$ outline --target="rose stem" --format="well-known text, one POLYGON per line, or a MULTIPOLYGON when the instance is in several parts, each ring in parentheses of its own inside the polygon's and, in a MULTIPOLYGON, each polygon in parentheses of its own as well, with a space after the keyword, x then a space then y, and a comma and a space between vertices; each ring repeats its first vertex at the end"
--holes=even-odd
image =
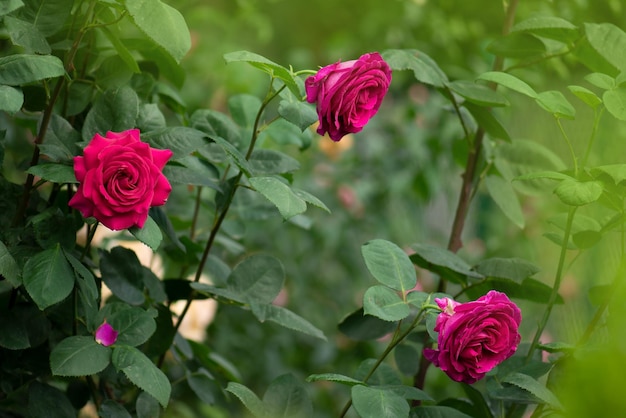
MULTIPOLYGON (((456 253, 463 245, 461 238, 465 223, 472 195, 472 189, 478 185, 473 186, 473 183, 482 147, 482 143, 485 133, 484 128, 480 127, 475 134, 473 147, 468 154, 466 165, 466 170, 462 177, 462 185, 455 215, 448 244, 448 250, 456 253)), ((506 13, 502 33, 504 35, 508 34, 514 22, 516 10, 519 0, 511 0, 507 7, 505 3, 506 13)), ((427 372, 430 362, 422 355, 417 373, 414 377, 414 388, 423 389, 427 372)), ((493 71, 499 71, 503 68, 504 58, 497 55, 492 67, 493 71)), ((437 292, 445 292, 446 286, 446 280, 442 277, 439 282, 437 292)), ((421 403, 414 400, 413 405, 417 406, 421 403)), ((424 348, 428 347, 430 343, 425 343, 424 348)), ((495 84, 491 84, 492 89, 496 88, 495 84)))

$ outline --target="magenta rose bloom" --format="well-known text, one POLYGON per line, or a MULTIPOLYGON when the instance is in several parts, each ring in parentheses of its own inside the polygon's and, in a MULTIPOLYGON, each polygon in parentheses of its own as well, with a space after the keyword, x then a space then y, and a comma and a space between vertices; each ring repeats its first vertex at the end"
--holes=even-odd
POLYGON ((108 132, 104 138, 97 133, 83 151, 84 156, 74 157, 74 171, 77 179, 80 183, 76 193, 69 202, 70 206, 80 211, 84 217, 94 217, 110 229, 119 230, 135 226, 142 228, 147 218, 150 207, 164 205, 171 190, 171 185, 161 171, 172 154, 172 151, 154 149, 140 140, 139 129, 132 129, 120 133, 108 132))
POLYGON ((110 325, 106 321, 99 326, 95 333, 95 340, 97 343, 107 347, 113 345, 116 341, 118 336, 118 332, 110 325))
POLYGON ((377 52, 362 55, 358 60, 335 63, 322 68, 313 76, 308 77, 305 82, 307 101, 311 103, 317 103, 317 111, 320 122, 317 131, 321 135, 328 134, 332 140, 338 141, 346 134, 359 132, 377 112, 388 89, 392 77, 390 67, 377 52))
POLYGON ((514 354, 521 339, 518 329, 521 321, 521 311, 505 294, 492 290, 474 302, 458 303, 448 298, 434 299, 442 311, 438 316, 434 330, 438 332, 438 349, 424 349, 424 356, 448 375, 452 380, 471 384, 482 378, 497 365, 514 354))

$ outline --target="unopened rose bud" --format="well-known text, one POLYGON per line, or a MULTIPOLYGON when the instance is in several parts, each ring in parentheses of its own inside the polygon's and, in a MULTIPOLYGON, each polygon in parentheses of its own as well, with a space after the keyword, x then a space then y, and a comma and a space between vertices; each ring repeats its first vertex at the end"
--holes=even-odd
POLYGON ((104 346, 109 346, 113 345, 116 341, 118 336, 118 332, 109 324, 105 321, 102 325, 99 326, 95 333, 95 338, 96 342, 104 346))

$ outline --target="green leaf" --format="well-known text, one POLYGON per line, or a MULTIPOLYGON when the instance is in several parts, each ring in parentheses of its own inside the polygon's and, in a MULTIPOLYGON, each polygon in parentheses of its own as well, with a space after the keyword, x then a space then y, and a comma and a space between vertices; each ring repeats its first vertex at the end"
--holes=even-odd
POLYGON ((566 20, 555 16, 536 16, 520 22, 513 26, 510 32, 529 32, 538 36, 565 42, 572 41, 580 37, 580 33, 578 27, 566 20))
POLYGON ((284 269, 281 262, 274 257, 268 255, 258 254, 254 254, 244 259, 234 267, 228 279, 228 288, 234 292, 239 297, 242 302, 250 303, 254 302, 263 304, 272 302, 281 290, 284 283, 285 277, 284 269))
MULTIPOLYGON (((378 366, 374 372, 367 381, 369 386, 378 386, 387 385, 396 386, 402 384, 402 379, 395 368, 387 363, 383 363, 378 365, 378 366)), ((355 373, 355 378, 357 379, 364 380, 367 375, 369 375, 374 366, 377 362, 377 359, 369 358, 360 363, 355 373)))
MULTIPOLYGON (((489 278, 474 285, 465 292, 471 299, 475 299, 485 294, 490 290, 496 290, 505 293, 511 298, 522 299, 540 303, 547 303, 550 297, 552 291, 551 287, 537 280, 530 278, 526 278, 519 283, 511 279, 489 278)), ((557 296, 557 304, 562 304, 563 300, 561 296, 557 296)))
POLYGON ((601 104, 602 104, 602 100, 593 92, 583 87, 574 85, 569 85, 568 88, 572 94, 573 94, 582 101, 590 107, 594 109, 601 104))
POLYGON ((216 136, 211 138, 229 155, 235 165, 248 177, 252 175, 252 169, 249 164, 245 157, 235 146, 224 139, 220 137, 216 136))
POLYGON ((411 413, 410 418, 472 418, 471 416, 464 413, 456 409, 447 406, 431 405, 426 406, 420 406, 412 410, 411 413))
POLYGON ((313 106, 305 102, 297 101, 281 100, 278 109, 279 114, 286 120, 294 124, 302 131, 306 130, 310 126, 318 120, 317 112, 313 106))
POLYGON ((424 304, 430 299, 431 299, 431 295, 428 293, 415 290, 407 293, 407 303, 411 304, 419 309, 421 309, 424 304))
POLYGON ((443 278, 462 284, 466 283, 467 277, 476 278, 484 278, 479 273, 472 271, 470 266, 465 261, 455 254, 445 249, 427 244, 414 244, 410 247, 416 252, 409 258, 417 265, 439 275, 443 278))
POLYGON ((476 121, 477 124, 481 127, 493 138, 502 139, 510 143, 511 139, 510 136, 503 124, 498 119, 493 109, 487 108, 473 104, 469 102, 467 102, 462 105, 469 111, 476 121))
POLYGON ((602 99, 605 105, 607 110, 617 119, 624 121, 626 121, 626 88, 622 87, 616 89, 608 90, 603 93, 602 99))
POLYGON ((48 181, 61 184, 66 183, 70 183, 74 184, 78 183, 75 176, 73 167, 65 164, 51 163, 42 163, 30 167, 27 172, 48 181))
POLYGON ((323 332, 306 320, 293 312, 285 308, 270 304, 262 304, 255 302, 250 304, 252 312, 259 321, 263 322, 267 320, 278 324, 282 326, 326 341, 326 337, 324 336, 323 332))
POLYGON ((50 355, 50 366, 53 374, 59 376, 86 376, 96 374, 103 370, 109 365, 111 358, 111 348, 100 345, 96 342, 93 336, 72 336, 64 339, 55 346, 50 355))
POLYGON ((137 398, 135 405, 137 416, 137 418, 158 418, 160 414, 160 410, 158 401, 152 396, 146 392, 141 392, 137 398))
POLYGON ((615 68, 619 71, 626 71, 626 52, 623 47, 626 42, 626 33, 618 27, 610 23, 602 23, 598 24, 592 23, 584 23, 584 30, 588 41, 592 48, 615 68))
POLYGON ((61 248, 60 243, 54 247, 43 251, 28 259, 25 264, 22 273, 24 286, 39 308, 42 310, 63 300, 70 294, 74 286, 74 273, 61 248))
POLYGON ((104 136, 108 131, 119 132, 135 128, 139 113, 139 99, 136 93, 129 87, 125 86, 117 89, 107 90, 97 99, 87 115, 82 130, 82 137, 84 141, 90 141, 96 133, 104 136))
POLYGON ((31 346, 27 329, 33 326, 24 322, 24 318, 19 314, 22 312, 16 312, 13 310, 3 312, 0 316, 0 347, 1 347, 11 350, 23 350, 31 346))
POLYGON ((87 329, 92 332, 100 325, 96 320, 99 307, 98 305, 100 297, 93 273, 88 269, 77 259, 70 252, 66 253, 66 257, 74 270, 75 279, 78 286, 78 294, 81 308, 84 315, 87 329))
POLYGON ((495 91, 484 85, 475 83, 475 82, 464 80, 458 80, 448 83, 447 85, 452 91, 458 94, 467 100, 477 105, 491 107, 506 106, 509 104, 505 97, 495 91))
POLYGON ((443 87, 448 80, 446 75, 430 57, 421 51, 413 49, 392 49, 381 52, 382 57, 388 64, 392 70, 412 70, 416 78, 419 82, 437 87, 443 87))
POLYGON ((253 128, 258 112, 262 105, 261 100, 256 96, 248 94, 238 94, 228 98, 228 109, 233 119, 240 127, 247 128, 253 128))
POLYGON ((9 86, 4 85, 0 85, 0 111, 4 111, 10 114, 14 114, 20 110, 24 102, 24 95, 20 89, 9 86))
POLYGON ((263 130, 259 136, 259 140, 263 139, 264 140, 268 139, 279 145, 296 145, 301 151, 306 149, 311 146, 313 135, 313 131, 308 129, 303 132, 295 125, 281 118, 272 123, 267 129, 263 130))
POLYGON ((223 113, 207 109, 198 109, 190 116, 190 126, 203 132, 212 138, 216 136, 225 139, 228 143, 235 144, 240 142, 240 130, 233 120, 223 113))
POLYGON ((408 417, 410 410, 409 405, 405 399, 397 394, 393 391, 360 385, 352 386, 351 394, 353 405, 360 417, 365 418, 395 418, 408 417))
POLYGON ((376 317, 369 315, 365 315, 362 307, 346 317, 339 323, 338 327, 341 332, 353 340, 361 341, 374 340, 379 338, 387 334, 392 331, 395 325, 392 322, 384 321, 376 317))
POLYGON ((295 159, 279 151, 264 149, 259 149, 253 151, 248 162, 253 172, 261 175, 282 174, 297 171, 300 167, 300 163, 295 159))
POLYGON ((252 177, 248 180, 254 189, 265 197, 276 206, 282 216, 285 220, 302 213, 306 211, 307 206, 304 200, 300 198, 293 192, 289 186, 278 179, 274 177, 252 177))
POLYGON ((595 72, 597 73, 591 73, 584 77, 588 82, 597 87, 607 90, 614 88, 616 85, 614 78, 606 74, 595 72))
POLYGON ((486 47, 487 51, 497 56, 509 58, 527 58, 541 56, 546 52, 546 47, 544 43, 534 36, 523 32, 515 32, 502 37, 497 38, 486 47))
POLYGON ((502 72, 489 71, 478 76, 477 79, 482 80, 489 81, 498 84, 522 94, 532 98, 536 98, 537 94, 535 90, 526 83, 518 78, 508 73, 502 72))
POLYGON ((47 37, 60 31, 64 26, 71 13, 74 2, 71 0, 24 0, 25 7, 18 12, 18 17, 34 24, 42 35, 47 37))
POLYGON ((594 202, 600 198, 603 189, 601 183, 597 181, 585 181, 569 180, 569 179, 561 182, 554 191, 561 201, 566 204, 572 206, 582 206, 594 202))
POLYGON ((80 134, 67 120, 53 112, 48 126, 43 143, 39 145, 42 154, 48 156, 51 160, 59 162, 66 162, 73 166, 73 157, 78 154, 79 150, 77 144, 81 139, 80 134))
POLYGON ((313 406, 306 389, 302 383, 291 374, 285 374, 278 377, 271 382, 263 397, 263 401, 267 407, 269 417, 274 418, 309 418, 313 417, 313 406))
POLYGON ((214 391, 219 390, 216 386, 215 380, 206 369, 200 368, 198 372, 191 373, 187 371, 187 381, 189 386, 202 402, 211 405, 215 403, 215 398, 214 391))
POLYGON ((148 217, 143 227, 141 228, 136 227, 129 228, 129 232, 139 240, 152 249, 153 252, 156 252, 163 238, 162 234, 160 229, 154 220, 150 217, 148 217))
POLYGON ((24 4, 22 0, 7 0, 2 3, 0 3, 0 16, 4 16, 19 8, 23 6, 24 4))
POLYGON ((76 416, 76 411, 69 400, 61 390, 46 384, 34 380, 29 386, 28 391, 28 401, 27 405, 29 418, 66 418, 76 416))
POLYGON ((175 184, 180 184, 202 186, 206 186, 218 191, 222 191, 218 184, 219 180, 219 174, 216 167, 210 163, 193 155, 189 155, 175 161, 171 161, 161 170, 170 183, 175 184))
POLYGON ((563 180, 573 180, 574 178, 566 174, 560 172, 552 171, 536 171, 538 172, 533 172, 519 176, 512 180, 518 181, 533 180, 540 179, 563 180))
POLYGON ((98 412, 100 418, 132 418, 131 414, 121 405, 115 401, 111 399, 106 399, 102 404, 98 412))
POLYGON ((229 382, 227 385, 225 390, 236 396, 256 418, 264 418, 268 417, 268 408, 257 396, 257 395, 244 385, 234 382, 229 382))
POLYGON ((363 306, 365 314, 374 316, 387 321, 398 321, 407 317, 410 313, 409 305, 393 290, 388 287, 380 285, 369 287, 363 296, 363 306))
POLYGON ((538 381, 530 376, 520 373, 515 372, 506 376, 502 381, 516 386, 530 392, 531 394, 550 406, 555 409, 561 410, 564 408, 556 397, 548 388, 538 381))
POLYGON ((132 250, 117 246, 113 248, 110 253, 103 250, 100 251, 100 268, 103 281, 118 298, 132 305, 139 305, 143 303, 145 299, 143 292, 144 285, 143 278, 142 267, 135 253, 132 250))
POLYGON ((155 43, 161 47, 173 58, 178 62, 184 57, 191 47, 191 39, 189 31, 184 18, 176 9, 158 0, 125 0, 124 5, 135 24, 143 33, 155 43))
POLYGON ((130 70, 134 73, 140 73, 141 71, 137 62, 130 52, 127 48, 122 41, 122 36, 118 31, 114 32, 111 28, 104 26, 97 28, 105 34, 106 38, 110 41, 118 55, 123 61, 130 70))
POLYGON ((574 119, 576 113, 574 108, 560 91, 551 91, 547 91, 539 93, 535 101, 545 110, 558 118, 574 119))
POLYGON ((395 244, 385 240, 375 239, 364 244, 361 248, 361 252, 368 269, 377 281, 393 289, 403 292, 405 292, 415 287, 417 280, 414 266, 406 253, 399 247, 395 244))
POLYGON ((364 384, 362 381, 346 376, 340 374, 332 373, 325 373, 323 374, 315 374, 308 376, 306 380, 307 382, 328 381, 338 383, 345 385, 352 386, 360 384, 364 384))
POLYGON ((172 160, 178 160, 187 157, 192 153, 200 148, 204 147, 207 143, 207 136, 202 132, 196 129, 182 126, 176 126, 162 129, 142 135, 142 140, 146 141, 156 148, 161 149, 170 149, 173 153, 172 160))
POLYGON ((297 189, 292 188, 292 190, 296 196, 303 200, 307 203, 315 206, 319 208, 324 210, 329 213, 331 212, 329 208, 319 199, 311 194, 303 190, 297 189))
POLYGON ((20 286, 22 283, 21 276, 22 274, 20 268, 8 249, 2 241, 0 241, 0 273, 14 288, 20 286))
POLYGON ((523 229, 525 222, 520 202, 510 182, 507 181, 500 176, 494 175, 490 175, 485 178, 485 185, 489 194, 493 199, 502 212, 518 227, 523 229))
POLYGON ((592 168, 591 171, 592 175, 597 178, 601 174, 605 174, 610 177, 613 182, 617 185, 626 180, 626 164, 611 164, 609 165, 605 165, 592 168))
POLYGON ((294 77, 293 73, 282 66, 260 55, 247 51, 236 51, 224 55, 224 58, 227 63, 238 62, 246 62, 255 67, 267 73, 271 76, 275 77, 283 81, 289 90, 300 100, 304 95, 294 77))
POLYGON ((147 357, 140 351, 133 347, 121 345, 116 345, 113 351, 112 361, 117 370, 123 372, 129 380, 143 390, 151 395, 158 400, 161 405, 166 408, 169 401, 171 390, 171 385, 166 375, 147 357))
POLYGON ((491 258, 482 261, 475 266, 475 271, 476 271, 486 277, 504 278, 519 282, 539 272, 540 268, 533 264, 525 260, 517 258, 491 258))
POLYGON ((383 385, 376 387, 378 388, 392 391, 398 395, 405 399, 411 400, 415 400, 434 401, 433 398, 423 391, 414 387, 405 385, 383 385))
POLYGON ((0 58, 0 84, 16 86, 49 78, 63 76, 65 72, 62 61, 55 56, 49 55, 40 55, 14 54, 0 58))
POLYGON ((154 318, 157 312, 149 312, 139 307, 129 307, 128 309, 124 309, 113 313, 105 319, 119 334, 116 344, 121 344, 131 346, 137 346, 147 341, 156 329, 156 324, 154 318))

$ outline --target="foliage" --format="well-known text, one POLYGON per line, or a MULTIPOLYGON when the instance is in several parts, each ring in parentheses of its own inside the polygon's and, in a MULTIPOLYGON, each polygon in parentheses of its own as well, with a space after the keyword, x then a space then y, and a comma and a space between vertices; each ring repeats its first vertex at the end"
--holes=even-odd
POLYGON ((588 416, 605 400, 616 410, 626 410, 613 391, 600 387, 586 404, 573 395, 585 380, 579 369, 597 377, 624 363, 620 315, 623 309, 625 167, 618 157, 597 151, 611 147, 611 129, 626 119, 624 30, 612 23, 581 22, 545 13, 515 20, 515 0, 505 10, 503 36, 494 36, 481 52, 494 65, 452 67, 427 48, 381 45, 381 55, 393 71, 393 85, 380 112, 356 140, 351 135, 319 154, 328 138, 314 138, 315 108, 305 102, 304 78, 316 71, 295 69, 244 49, 222 56, 229 71, 254 71, 252 92, 231 95, 222 106, 191 105, 187 103, 184 64, 193 44, 186 14, 160 0, 136 1, 11 0, 1 4, 0 121, 0 411, 8 416, 74 416, 89 409, 101 416, 209 416, 300 417, 357 415, 363 417, 520 417, 530 410, 534 416, 588 416), (151 147, 174 153, 162 172, 174 188, 165 207, 151 207, 146 223, 101 240, 102 225, 67 206, 78 184, 72 164, 95 135, 136 129, 151 147), (519 303, 525 320, 519 351, 472 386, 454 382, 430 368, 421 352, 436 342, 437 299, 475 300, 490 290, 501 291, 519 303), (577 307, 563 287, 578 258, 594 260, 608 247, 612 252, 599 258, 609 282, 585 289, 593 303, 579 333, 567 339, 554 323, 559 305, 577 307), (209 299, 220 306, 206 337, 198 341, 184 335, 182 327, 192 307, 209 299), (454 183, 456 211, 429 215, 424 208, 447 183, 454 183), (583 77, 548 87, 535 75, 551 65, 583 72, 583 77), (547 223, 545 254, 522 248, 520 230, 543 229, 547 223), (531 106, 546 140, 528 140, 517 122, 531 106), (485 251, 474 251, 468 235, 493 236, 499 233, 485 251), (104 322, 118 332, 114 344, 103 344, 96 334, 104 322), (552 216, 546 221, 529 215, 528 206, 541 202, 552 216), (361 220, 371 204, 380 220, 373 229, 361 220), (321 154, 336 165, 325 179, 321 154), (345 207, 330 205, 334 186, 345 207), (160 266, 139 259, 145 249, 160 266), (433 219, 444 225, 443 232, 427 224, 433 219), (613 358, 613 368, 598 359, 613 358), (549 331, 559 338, 547 341, 549 331))

